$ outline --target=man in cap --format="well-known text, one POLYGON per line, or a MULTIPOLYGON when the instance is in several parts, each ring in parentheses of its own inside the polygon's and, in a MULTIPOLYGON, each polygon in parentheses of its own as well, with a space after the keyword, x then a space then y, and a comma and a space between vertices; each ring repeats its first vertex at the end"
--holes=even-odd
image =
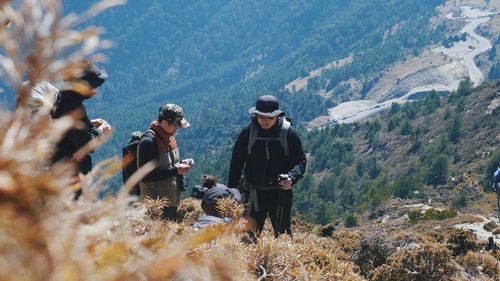
POLYGON ((285 232, 291 236, 291 224, 292 188, 303 175, 306 167, 306 159, 299 136, 279 108, 279 101, 275 96, 265 95, 258 98, 256 106, 249 109, 251 116, 251 123, 241 131, 233 148, 228 180, 228 187, 235 187, 240 186, 240 190, 244 193, 248 204, 247 213, 255 220, 257 236, 262 231, 266 217, 269 215, 276 237, 285 232), (240 185, 242 173, 245 185, 240 185))
MULTIPOLYGON (((88 61, 84 61, 84 70, 82 76, 66 82, 67 87, 61 90, 52 117, 57 119, 66 116, 71 116, 76 122, 76 126, 68 131, 63 138, 57 145, 55 153, 52 160, 55 162, 66 159, 66 160, 77 163, 77 172, 87 174, 92 168, 92 163, 90 155, 86 152, 81 153, 80 149, 88 143, 94 138, 110 133, 111 129, 110 125, 103 119, 95 119, 91 120, 88 118, 85 106, 83 102, 93 96, 97 93, 96 89, 104 83, 108 76, 105 71, 99 69, 92 63, 88 61)), ((78 197, 79 193, 75 196, 78 197)))
POLYGON ((151 161, 157 161, 157 167, 143 178, 140 183, 140 192, 141 198, 149 197, 153 199, 161 199, 165 198, 167 201, 166 206, 163 210, 162 218, 166 220, 175 220, 177 215, 177 207, 180 200, 181 193, 184 189, 184 180, 183 175, 189 171, 194 165, 194 161, 180 161, 179 150, 174 135, 178 128, 188 128, 190 125, 184 117, 183 111, 178 105, 172 104, 166 104, 159 108, 158 120, 152 122, 150 129, 144 133, 139 142, 137 150, 137 154, 138 168, 151 161))

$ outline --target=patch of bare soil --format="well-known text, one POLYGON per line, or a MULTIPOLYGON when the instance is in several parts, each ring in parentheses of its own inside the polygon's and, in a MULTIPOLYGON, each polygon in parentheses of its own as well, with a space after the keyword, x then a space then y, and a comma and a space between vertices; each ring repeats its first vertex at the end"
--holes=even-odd
POLYGON ((325 71, 336 68, 339 68, 352 63, 353 57, 352 55, 348 56, 348 57, 338 60, 332 62, 324 66, 314 70, 310 71, 308 76, 301 78, 296 79, 285 86, 285 89, 291 92, 297 92, 303 89, 306 89, 308 84, 308 80, 312 78, 316 77, 320 75, 325 71))

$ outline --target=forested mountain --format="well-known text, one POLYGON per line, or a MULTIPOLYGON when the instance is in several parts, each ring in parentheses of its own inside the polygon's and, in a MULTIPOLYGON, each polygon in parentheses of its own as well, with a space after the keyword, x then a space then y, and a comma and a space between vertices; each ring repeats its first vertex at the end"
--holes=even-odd
MULTIPOLYGON (((474 211, 482 210, 485 214, 494 209, 494 202, 487 199, 484 194, 491 191, 491 176, 500 162, 499 138, 500 134, 499 122, 500 82, 486 83, 473 91, 469 80, 464 80, 457 91, 445 97, 432 92, 422 100, 403 105, 393 104, 391 110, 386 116, 360 123, 336 125, 311 132, 306 137, 306 149, 311 155, 309 172, 296 189, 296 211, 302 213, 307 220, 325 224, 340 219, 352 219, 368 210, 373 210, 389 198, 418 199, 422 202, 430 201, 445 208, 474 211)), ((373 219, 383 215, 372 211, 369 218, 373 219)))
MULTIPOLYGON (((106 30, 105 37, 115 42, 115 46, 106 52, 110 61, 104 65, 111 77, 101 91, 102 95, 91 101, 88 107, 91 115, 107 119, 116 129, 114 137, 98 153, 99 158, 117 155, 132 130, 144 130, 155 116, 159 105, 174 101, 182 106, 192 127, 179 133, 179 139, 183 156, 196 158, 198 165, 191 182, 199 180, 198 174, 204 172, 214 173, 225 180, 231 144, 240 127, 248 122, 247 110, 260 94, 271 93, 282 99, 283 107, 296 126, 323 114, 336 102, 335 98, 325 99, 316 93, 326 80, 331 87, 343 80, 354 78, 364 82, 364 88, 369 89, 378 72, 398 60, 413 54, 418 54, 421 47, 443 39, 444 25, 431 25, 430 20, 436 13, 435 8, 444 1, 388 1, 384 0, 366 1, 307 1, 303 0, 283 1, 171 1, 148 0, 144 1, 130 1, 125 5, 107 11, 88 24, 103 26, 106 30), (283 90, 286 84, 316 68, 348 56, 354 57, 352 63, 345 67, 330 71, 310 82, 308 89, 292 94, 283 90), (392 36, 387 36, 387 30, 399 26, 392 36)), ((89 5, 84 2, 65 1, 66 11, 80 11, 89 5)))

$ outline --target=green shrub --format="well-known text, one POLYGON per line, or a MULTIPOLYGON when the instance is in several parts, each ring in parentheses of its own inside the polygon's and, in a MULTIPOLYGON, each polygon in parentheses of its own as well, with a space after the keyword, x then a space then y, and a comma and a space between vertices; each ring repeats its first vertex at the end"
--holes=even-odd
POLYGON ((410 223, 414 224, 420 221, 433 220, 442 220, 455 217, 457 215, 457 211, 455 209, 451 209, 439 210, 431 208, 423 212, 419 211, 420 210, 415 210, 408 213, 408 219, 410 223))
POLYGON ((344 225, 346 228, 350 228, 355 227, 358 225, 357 220, 355 216, 351 214, 347 214, 344 220, 344 225))
POLYGON ((452 203, 452 207, 456 209, 462 208, 467 206, 468 204, 468 199, 466 195, 464 194, 460 194, 460 195, 453 199, 452 203))

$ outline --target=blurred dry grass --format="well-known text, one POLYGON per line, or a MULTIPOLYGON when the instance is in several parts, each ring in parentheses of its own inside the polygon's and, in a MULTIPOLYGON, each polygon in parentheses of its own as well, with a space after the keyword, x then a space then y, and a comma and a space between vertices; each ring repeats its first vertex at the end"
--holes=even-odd
MULTIPOLYGON (((51 120, 48 114, 38 114, 32 117, 26 106, 27 96, 32 87, 41 81, 56 82, 78 76, 85 66, 81 64, 82 58, 100 62, 105 58, 95 53, 102 48, 109 47, 111 43, 99 40, 100 28, 92 27, 77 31, 76 26, 106 8, 123 3, 111 0, 99 2, 82 15, 68 15, 62 18, 61 3, 55 0, 26 0, 14 5, 9 1, 1 1, 2 27, 0 31, 0 74, 2 81, 16 91, 17 105, 15 112, 0 111, 0 280, 253 280, 260 277, 269 279, 274 269, 268 267, 266 276, 252 274, 247 265, 250 260, 263 260, 270 255, 261 247, 274 240, 265 237, 257 246, 239 242, 248 229, 248 223, 240 218, 244 208, 229 201, 223 201, 217 206, 223 214, 234 219, 232 223, 195 231, 191 226, 202 212, 197 200, 183 200, 179 208, 180 219, 178 223, 159 221, 159 215, 165 202, 152 200, 134 203, 125 187, 114 197, 97 200, 98 194, 106 189, 106 181, 120 170, 120 161, 114 158, 98 163, 90 174, 72 178, 75 166, 65 163, 48 164, 54 145, 74 123, 69 119, 51 120), (85 191, 79 201, 72 201, 73 190, 79 187, 85 191)), ((326 256, 338 250, 315 248, 313 239, 308 244, 300 241, 301 248, 317 251, 318 261, 295 257, 296 262, 287 266, 293 273, 294 278, 308 279, 308 268, 318 277, 338 269, 342 275, 350 263, 326 256), (336 269, 323 269, 323 264, 341 266, 336 269)), ((295 242, 291 240, 284 244, 276 243, 277 250, 291 251, 295 242)), ((286 256, 291 259, 294 253, 290 251, 286 256)), ((265 264, 257 264, 258 268, 265 268, 265 264)))
MULTIPOLYGON (((123 188, 116 196, 98 200, 98 194, 107 188, 106 181, 120 170, 121 162, 114 158, 98 163, 89 175, 71 178, 75 167, 66 163, 57 163, 50 168, 48 162, 54 146, 65 131, 73 125, 70 119, 51 120, 49 116, 40 114, 33 118, 25 107, 25 99, 30 87, 43 80, 50 82, 76 76, 81 70, 80 59, 102 60, 95 52, 109 44, 99 40, 100 29, 92 27, 77 32, 73 27, 106 8, 118 4, 123 1, 101 1, 83 15, 61 16, 61 2, 53 0, 26 0, 16 7, 11 6, 11 1, 0 1, 0 78, 17 90, 18 106, 14 112, 0 111, 0 280, 301 280, 364 280, 351 256, 359 255, 363 245, 374 246, 371 239, 360 243, 360 231, 335 230, 335 225, 323 230, 294 218, 295 236, 274 239, 271 231, 265 231, 256 244, 243 243, 242 239, 248 230, 248 222, 241 218, 243 207, 224 200, 217 206, 225 216, 233 218, 230 224, 218 225, 199 231, 194 230, 192 225, 202 212, 199 201, 192 199, 182 200, 179 209, 179 223, 159 221, 159 214, 165 202, 152 200, 134 203, 134 198, 128 196, 128 187, 123 188), (85 192, 79 201, 72 201, 73 187, 81 187, 85 192), (25 87, 20 83, 26 79, 30 80, 25 87), (321 232, 329 237, 321 238, 317 234, 321 232)), ((423 265, 429 263, 441 269, 441 275, 450 278, 456 274, 481 276, 485 280, 498 277, 498 261, 489 254, 467 254, 461 259, 462 271, 452 257, 451 252, 430 237, 425 239, 386 233, 402 245, 384 264, 369 273, 375 280, 394 280, 415 272, 421 276, 436 276, 423 265), (407 248, 420 243, 421 247, 407 248), (414 272, 406 272, 409 266, 414 272)))

